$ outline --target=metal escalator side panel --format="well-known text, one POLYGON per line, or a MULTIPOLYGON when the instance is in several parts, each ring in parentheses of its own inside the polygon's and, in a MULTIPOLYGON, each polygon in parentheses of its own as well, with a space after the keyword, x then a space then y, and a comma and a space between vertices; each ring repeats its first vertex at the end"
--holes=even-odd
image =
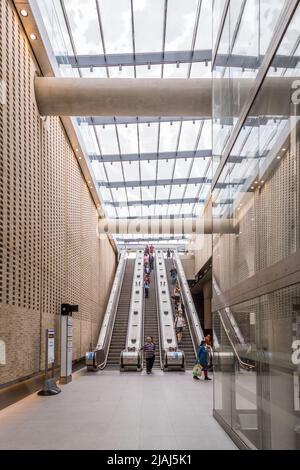
POLYGON ((127 259, 126 268, 122 285, 120 295, 112 336, 108 354, 106 366, 111 368, 118 369, 120 366, 120 355, 125 347, 127 334, 129 313, 134 267, 135 261, 132 259, 127 259))
POLYGON ((144 285, 143 278, 144 280, 144 255, 143 250, 138 250, 136 253, 136 258, 132 283, 131 296, 128 321, 127 334, 125 346, 125 350, 121 352, 120 361, 120 366, 121 370, 129 369, 134 370, 141 370, 142 364, 140 349, 142 345, 143 333, 143 317, 144 285))
POLYGON ((195 353, 202 340, 204 339, 204 335, 196 309, 194 303, 181 261, 178 252, 174 250, 174 258, 180 287, 184 304, 186 316, 188 323, 195 353))
POLYGON ((99 367, 104 367, 106 363, 108 355, 117 309, 126 266, 127 260, 127 254, 126 250, 122 250, 120 256, 119 261, 114 280, 104 316, 103 319, 96 347, 94 351, 90 351, 86 353, 86 364, 88 370, 95 370, 99 367))
POLYGON ((156 275, 156 283, 158 304, 161 346, 163 354, 163 363, 164 369, 184 369, 184 355, 183 351, 179 351, 177 341, 174 324, 173 311, 170 299, 170 295, 165 264, 164 255, 162 250, 156 250, 156 257, 155 265, 156 275))

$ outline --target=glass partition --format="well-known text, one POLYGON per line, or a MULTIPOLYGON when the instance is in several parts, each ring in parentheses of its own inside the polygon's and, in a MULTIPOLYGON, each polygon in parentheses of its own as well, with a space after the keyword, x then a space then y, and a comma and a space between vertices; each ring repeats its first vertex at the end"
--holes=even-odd
POLYGON ((249 370, 241 367, 220 319, 226 313, 224 309, 214 313, 213 324, 214 334, 218 340, 219 348, 214 352, 215 372, 214 397, 214 412, 224 420, 249 448, 270 449, 285 449, 300 450, 300 398, 299 394, 300 368, 300 283, 237 305, 230 307, 237 323, 244 336, 244 343, 237 348, 240 359, 255 366, 249 370))

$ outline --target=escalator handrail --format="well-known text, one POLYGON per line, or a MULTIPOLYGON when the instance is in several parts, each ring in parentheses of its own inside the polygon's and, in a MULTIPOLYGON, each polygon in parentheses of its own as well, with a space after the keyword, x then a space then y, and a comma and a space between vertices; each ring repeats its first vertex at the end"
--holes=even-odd
POLYGON ((131 296, 129 311, 129 316, 128 321, 126 341, 125 346, 125 351, 127 351, 131 348, 135 348, 139 352, 142 345, 143 336, 143 321, 144 293, 143 276, 144 278, 144 255, 143 250, 137 250, 136 254, 136 258, 132 283, 131 296), (131 343, 134 338, 135 342, 131 343), (137 330, 134 329, 138 326, 137 330))
POLYGON ((222 315, 220 311, 218 311, 219 317, 226 335, 228 339, 236 357, 241 367, 248 370, 255 368, 255 366, 244 362, 240 357, 238 352, 230 336, 229 330, 227 330, 224 320, 223 321, 222 315))
MULTIPOLYGON (((155 267, 154 266, 155 285, 155 292, 156 308, 157 320, 158 324, 159 346, 160 366, 161 370, 163 370, 162 351, 161 331, 160 318, 159 312, 158 293, 158 285, 157 272, 155 267)), ((155 256, 154 265, 156 262, 156 258, 155 256)))
POLYGON ((194 350, 196 355, 197 355, 196 351, 201 342, 204 338, 204 335, 195 306, 193 300, 186 278, 184 271, 178 252, 174 251, 175 264, 173 258, 173 264, 177 270, 177 274, 182 295, 182 299, 184 304, 186 316, 191 335, 194 350))
POLYGON ((156 251, 156 258, 155 263, 157 286, 158 311, 160 318, 161 346, 165 356, 167 351, 172 351, 170 350, 178 351, 178 346, 173 317, 173 311, 171 303, 164 256, 164 252, 160 249, 156 251), (162 279, 158 278, 160 273, 162 279), (164 285, 160 283, 164 281, 164 285))
MULTIPOLYGON (((226 307, 224 309, 226 313, 228 320, 229 321, 240 344, 245 344, 245 341, 240 329, 237 324, 233 314, 230 308, 226 307)), ((221 292, 221 290, 215 277, 214 275, 212 279, 214 289, 215 289, 218 296, 221 292)))
POLYGON ((99 366, 100 369, 104 369, 106 365, 108 357, 115 321, 118 306, 120 297, 121 289, 123 282, 125 270, 127 262, 127 250, 122 250, 120 255, 119 262, 116 272, 114 281, 112 287, 105 314, 103 320, 97 343, 95 350, 96 351, 102 348, 105 352, 105 359, 99 366))

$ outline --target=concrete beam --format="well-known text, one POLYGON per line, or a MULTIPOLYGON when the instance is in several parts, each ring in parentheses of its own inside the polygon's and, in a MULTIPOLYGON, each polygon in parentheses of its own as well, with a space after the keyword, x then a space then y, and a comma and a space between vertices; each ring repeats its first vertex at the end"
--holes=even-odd
MULTIPOLYGON (((207 78, 199 79, 117 79, 36 77, 35 82, 36 101, 41 115, 74 116, 152 116, 179 116, 212 117, 212 80, 207 78)), ((250 115, 255 116, 267 115, 274 116, 289 116, 292 86, 295 81, 295 77, 268 77, 265 81, 250 115)), ((254 79, 233 79, 228 90, 228 81, 224 79, 216 79, 214 82, 215 90, 219 90, 214 97, 215 106, 219 106, 221 116, 238 116, 240 112, 240 103, 244 103, 254 83, 254 79), (224 99, 230 92, 230 96, 240 97, 233 101, 224 99)))
POLYGON ((239 233, 239 222, 235 219, 217 219, 175 218, 150 218, 122 219, 100 219, 98 223, 98 234, 117 234, 115 235, 136 234, 140 235, 149 234, 169 234, 167 235, 182 234, 186 235, 195 234, 210 234, 214 233, 218 234, 227 233, 231 233, 235 234, 239 233))
POLYGON ((35 82, 35 91, 38 108, 41 115, 96 116, 136 116, 140 115, 155 116, 186 116, 211 115, 211 80, 185 79, 117 79, 85 78, 68 78, 36 77, 35 82))

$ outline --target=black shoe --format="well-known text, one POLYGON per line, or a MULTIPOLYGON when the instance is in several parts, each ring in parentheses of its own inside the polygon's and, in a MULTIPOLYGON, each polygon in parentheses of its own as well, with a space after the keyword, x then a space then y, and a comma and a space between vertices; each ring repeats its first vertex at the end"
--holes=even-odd
POLYGON ((211 378, 207 377, 205 377, 205 380, 213 380, 211 378))
POLYGON ((193 379, 198 380, 200 380, 199 377, 195 376, 193 376, 193 379))

